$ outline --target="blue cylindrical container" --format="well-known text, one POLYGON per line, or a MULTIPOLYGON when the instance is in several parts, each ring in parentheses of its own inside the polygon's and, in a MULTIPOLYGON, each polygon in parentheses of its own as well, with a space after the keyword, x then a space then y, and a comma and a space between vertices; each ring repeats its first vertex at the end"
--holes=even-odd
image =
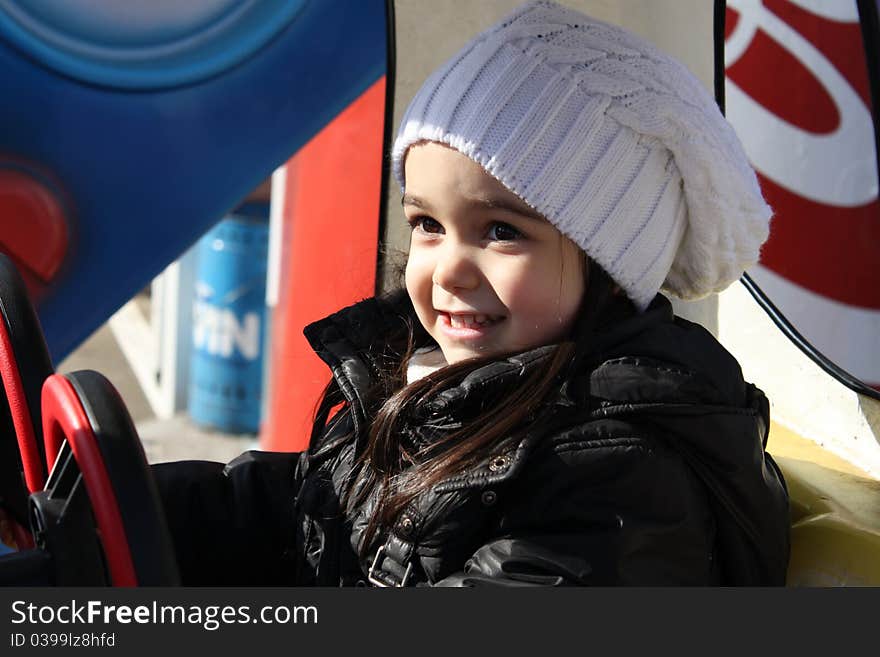
POLYGON ((189 382, 188 413, 195 423, 229 433, 258 433, 260 420, 264 351, 265 295, 268 242, 268 206, 264 204, 245 204, 229 214, 202 237, 197 247, 198 259, 193 310, 193 344, 189 382))

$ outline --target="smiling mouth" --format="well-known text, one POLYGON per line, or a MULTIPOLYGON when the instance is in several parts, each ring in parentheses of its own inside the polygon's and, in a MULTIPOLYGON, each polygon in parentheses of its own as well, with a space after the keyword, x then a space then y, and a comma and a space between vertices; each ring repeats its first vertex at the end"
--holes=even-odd
POLYGON ((505 318, 502 316, 483 314, 453 314, 443 312, 439 313, 448 321, 450 326, 455 329, 472 329, 477 330, 486 328, 495 325, 505 318))

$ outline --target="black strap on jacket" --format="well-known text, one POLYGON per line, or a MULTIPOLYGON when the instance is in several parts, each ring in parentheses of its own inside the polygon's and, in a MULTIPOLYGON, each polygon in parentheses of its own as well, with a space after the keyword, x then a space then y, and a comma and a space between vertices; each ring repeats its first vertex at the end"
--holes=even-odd
POLYGON ((379 547, 368 572, 368 581, 376 587, 404 587, 410 584, 414 568, 414 545, 391 534, 385 544, 379 547))

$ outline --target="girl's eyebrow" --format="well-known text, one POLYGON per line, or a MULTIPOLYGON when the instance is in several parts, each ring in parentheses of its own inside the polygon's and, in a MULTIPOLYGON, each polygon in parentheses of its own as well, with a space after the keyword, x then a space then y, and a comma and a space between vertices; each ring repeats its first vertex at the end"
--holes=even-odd
POLYGON ((502 198, 497 198, 488 197, 484 198, 474 199, 469 202, 474 205, 491 209, 498 209, 517 214, 526 218, 539 220, 543 222, 547 221, 541 214, 524 203, 514 203, 502 198))
POLYGON ((419 208, 424 209, 429 209, 429 204, 417 197, 407 193, 401 197, 401 206, 412 205, 419 208))
MULTIPOLYGON (((539 220, 543 222, 547 221, 541 214, 524 204, 513 203, 503 198, 487 197, 468 199, 467 204, 480 208, 487 209, 498 209, 517 214, 525 218, 539 220)), ((425 210, 431 210, 430 204, 424 200, 411 194, 407 193, 401 197, 401 205, 405 206, 410 205, 425 210)))

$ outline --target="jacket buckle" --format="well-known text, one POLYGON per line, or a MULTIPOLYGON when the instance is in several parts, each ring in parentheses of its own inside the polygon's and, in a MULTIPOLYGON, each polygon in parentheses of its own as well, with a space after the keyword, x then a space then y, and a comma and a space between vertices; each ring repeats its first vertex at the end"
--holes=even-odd
POLYGON ((388 579, 380 579, 380 575, 388 575, 381 568, 381 562, 386 549, 383 544, 378 550, 368 573, 368 581, 378 587, 405 587, 412 572, 412 562, 410 561, 407 565, 403 576, 399 584, 389 583, 388 579))

